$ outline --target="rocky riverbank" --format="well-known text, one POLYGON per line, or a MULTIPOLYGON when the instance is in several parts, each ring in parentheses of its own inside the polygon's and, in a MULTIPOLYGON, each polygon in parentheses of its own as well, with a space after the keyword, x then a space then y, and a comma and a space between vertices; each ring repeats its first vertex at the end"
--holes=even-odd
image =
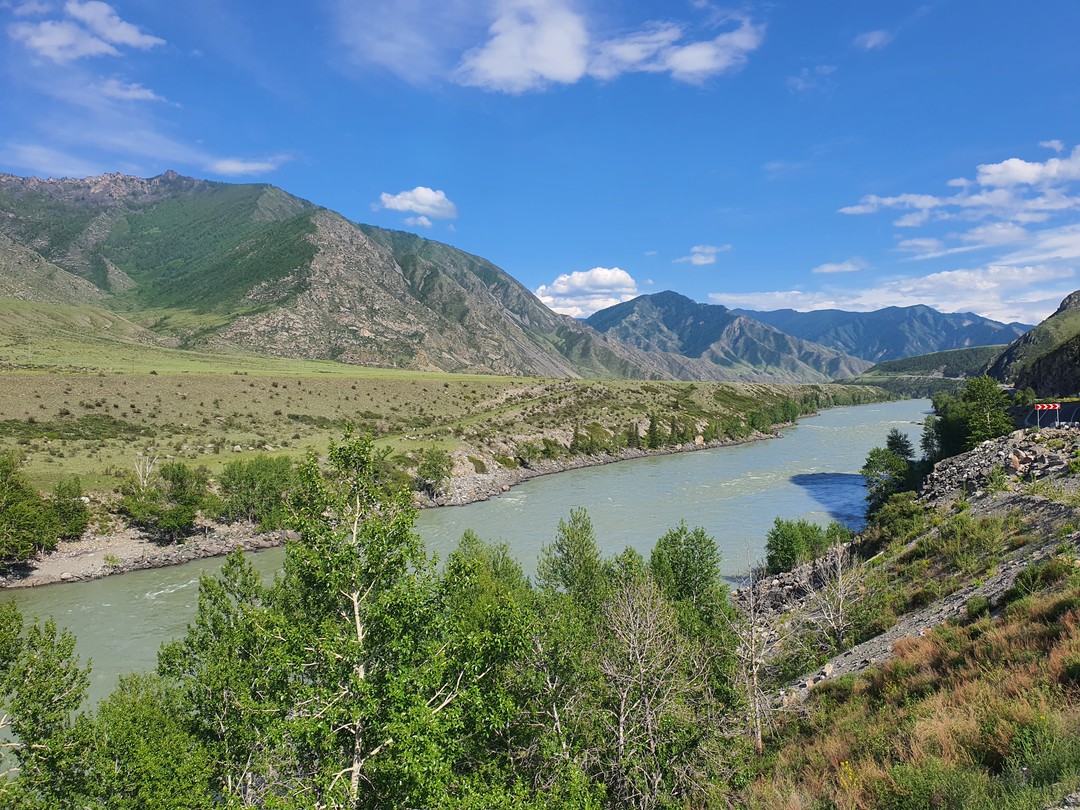
MULTIPOLYGON (((126 572, 177 565, 204 558, 225 555, 237 549, 255 551, 284 545, 288 532, 259 533, 251 524, 226 524, 204 523, 196 533, 180 543, 160 544, 134 528, 112 533, 89 533, 77 541, 62 541, 54 551, 37 557, 0 575, 0 589, 32 587, 97 579, 126 572)), ((459 465, 444 494, 435 499, 416 495, 416 505, 421 508, 463 505, 497 496, 534 477, 639 458, 720 447, 780 436, 760 433, 741 441, 696 441, 657 450, 628 449, 619 453, 538 461, 527 467, 509 468, 499 467, 493 472, 479 473, 459 465)))

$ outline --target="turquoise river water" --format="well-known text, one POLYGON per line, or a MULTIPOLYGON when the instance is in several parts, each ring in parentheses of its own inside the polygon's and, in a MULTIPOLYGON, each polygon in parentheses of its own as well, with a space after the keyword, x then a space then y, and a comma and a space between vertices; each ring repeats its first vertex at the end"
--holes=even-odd
MULTIPOLYGON (((614 554, 631 545, 647 557, 657 538, 681 520, 704 528, 718 540, 726 576, 738 575, 763 556, 765 536, 775 517, 802 517, 824 523, 834 518, 856 528, 861 527, 865 492, 859 470, 870 448, 882 445, 891 427, 907 431, 916 447, 929 401, 913 400, 828 410, 783 430, 783 438, 727 447, 639 459, 536 478, 496 498, 466 506, 423 510, 416 527, 426 544, 442 558, 454 548, 463 531, 470 528, 486 539, 506 541, 530 575, 542 545, 551 541, 557 525, 574 507, 587 507, 603 551, 614 554)), ((93 664, 91 700, 107 695, 120 673, 153 668, 160 643, 181 635, 194 614, 200 573, 218 571, 223 560, 210 559, 173 567, 125 574, 100 580, 9 592, 27 617, 52 617, 77 635, 79 655, 93 664)), ((268 578, 279 568, 284 551, 275 549, 252 555, 257 568, 268 578)))

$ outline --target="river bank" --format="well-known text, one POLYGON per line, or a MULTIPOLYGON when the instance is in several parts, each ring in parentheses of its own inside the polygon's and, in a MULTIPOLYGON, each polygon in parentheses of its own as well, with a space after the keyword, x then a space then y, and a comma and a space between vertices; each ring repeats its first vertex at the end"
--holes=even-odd
MULTIPOLYGON (((0 590, 36 587, 93 580, 134 571, 166 567, 228 554, 235 550, 254 551, 283 546, 290 532, 259 533, 253 525, 244 523, 222 524, 203 521, 197 532, 179 543, 161 544, 134 528, 108 533, 89 532, 77 541, 61 541, 54 551, 40 555, 0 575, 0 590)), ((467 505, 501 495, 515 486, 537 477, 635 459, 716 448, 781 437, 780 433, 758 433, 741 440, 696 441, 654 450, 626 449, 619 453, 536 461, 530 467, 501 468, 485 473, 458 470, 442 495, 434 499, 416 495, 416 505, 420 508, 467 505)))

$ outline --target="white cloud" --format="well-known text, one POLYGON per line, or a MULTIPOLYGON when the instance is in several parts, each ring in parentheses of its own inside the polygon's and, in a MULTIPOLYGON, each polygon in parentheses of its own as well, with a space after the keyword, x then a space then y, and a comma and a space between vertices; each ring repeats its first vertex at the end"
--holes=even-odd
POLYGON ((206 168, 215 173, 230 176, 237 176, 263 174, 273 171, 289 160, 289 156, 281 155, 261 159, 225 158, 211 159, 206 168))
POLYGON ((691 247, 689 255, 674 259, 673 263, 689 263, 696 266, 701 266, 715 264, 720 253, 731 251, 733 248, 731 244, 717 245, 699 245, 691 247))
POLYGON ((748 60, 749 54, 758 48, 764 40, 765 25, 754 24, 748 17, 737 18, 738 28, 708 40, 673 48, 665 54, 664 61, 673 78, 690 83, 699 83, 710 77, 735 72, 742 68, 748 60))
POLYGON ((383 192, 380 196, 380 200, 372 206, 373 210, 384 209, 403 212, 408 212, 434 219, 453 219, 457 217, 458 213, 456 205, 448 199, 444 191, 419 186, 411 190, 403 191, 393 195, 383 192))
POLYGON ((825 263, 812 268, 811 272, 818 274, 830 274, 856 272, 866 269, 869 265, 861 257, 853 257, 840 263, 825 263))
POLYGON ((50 20, 37 23, 20 23, 10 26, 8 30, 12 38, 23 43, 31 50, 57 63, 65 63, 79 58, 104 55, 119 56, 119 51, 108 43, 90 33, 80 26, 70 21, 57 21, 50 20))
POLYGON ((405 224, 412 227, 416 227, 431 228, 433 225, 432 220, 425 216, 419 216, 415 217, 409 217, 404 220, 405 224))
POLYGON ((979 246, 992 246, 1005 245, 1023 241, 1030 235, 1026 229, 1013 223, 1005 222, 996 222, 978 226, 958 235, 959 239, 964 242, 973 243, 979 246))
POLYGON ((924 304, 943 312, 973 312, 1004 322, 1037 323, 1054 311, 1061 300, 1075 288, 1075 275, 1072 270, 1044 265, 1006 266, 993 264, 979 268, 950 270, 918 277, 903 277, 885 280, 873 286, 809 291, 796 290, 737 293, 720 292, 709 294, 710 300, 727 306, 761 310, 791 308, 803 311, 835 308, 851 311, 869 311, 891 306, 908 306, 924 304))
POLYGON ((550 285, 542 285, 536 289, 535 294, 545 305, 557 312, 575 317, 586 317, 596 311, 632 299, 638 295, 637 284, 630 274, 617 267, 611 268, 597 267, 587 271, 578 271, 559 275, 550 285))
MULTIPOLYGON (((166 40, 141 32, 138 27, 121 19, 111 6, 99 0, 84 2, 69 0, 64 7, 65 18, 13 24, 7 28, 10 36, 41 56, 62 64, 85 57, 102 56, 119 56, 121 53, 116 46, 126 46, 144 50, 164 44, 166 40)), ((50 9, 36 4, 30 13, 39 14, 50 9)))
POLYGON ((632 72, 664 73, 681 82, 696 83, 740 69, 764 39, 765 27, 744 15, 717 12, 704 4, 697 7, 706 18, 700 30, 692 30, 688 21, 660 20, 624 27, 612 16, 589 16, 576 0, 493 0, 483 9, 473 0, 399 0, 393 4, 371 0, 336 0, 339 34, 353 64, 383 68, 414 84, 447 79, 488 91, 518 94, 577 82, 588 76, 604 82, 632 72))
POLYGON ((1039 146, 1050 149, 1060 154, 1065 149, 1065 145, 1060 139, 1052 139, 1050 140, 1040 141, 1039 146))
POLYGON ((490 39, 484 44, 465 53, 456 74, 462 84, 497 91, 517 93, 540 88, 552 83, 574 83, 584 75, 587 67, 589 38, 584 18, 570 9, 562 0, 513 0, 503 3, 498 17, 489 29, 490 39))
POLYGON ((1016 158, 1010 158, 997 164, 985 164, 978 166, 977 182, 984 186, 1002 187, 1071 181, 1080 179, 1080 145, 1066 158, 1051 158, 1044 162, 1031 162, 1016 158))
POLYGON ((868 51, 872 50, 881 49, 888 45, 892 41, 893 36, 890 32, 883 30, 874 30, 862 33, 855 37, 853 44, 860 49, 868 51))
POLYGON ((121 19, 111 6, 100 0, 88 0, 84 3, 77 0, 69 0, 64 7, 65 12, 71 17, 81 22, 92 32, 112 44, 123 45, 145 50, 166 43, 163 39, 141 32, 138 27, 121 19))
POLYGON ((114 78, 107 80, 96 88, 104 97, 124 101, 165 101, 165 99, 152 90, 137 83, 127 83, 114 78))

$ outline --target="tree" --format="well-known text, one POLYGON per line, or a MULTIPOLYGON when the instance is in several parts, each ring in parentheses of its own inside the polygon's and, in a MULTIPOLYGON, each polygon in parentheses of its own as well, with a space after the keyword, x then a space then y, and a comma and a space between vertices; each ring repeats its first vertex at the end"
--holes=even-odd
POLYGON ((610 582, 598 548, 591 520, 585 508, 572 509, 568 520, 560 520, 554 542, 542 547, 537 566, 537 580, 541 587, 553 591, 558 590, 564 592, 591 615, 597 615, 608 594, 610 582))
POLYGON ((31 487, 19 470, 20 462, 15 453, 0 453, 0 562, 8 563, 27 560, 39 550, 51 550, 55 547, 63 528, 55 510, 31 487))
POLYGON ((201 736, 211 741, 217 777, 225 793, 237 802, 274 807, 342 807, 357 808, 434 806, 452 793, 464 746, 466 716, 471 709, 482 710, 484 689, 495 669, 462 630, 471 625, 453 621, 444 607, 452 583, 440 582, 412 527, 416 514, 407 491, 387 489, 370 439, 349 436, 330 448, 325 472, 313 456, 300 466, 290 521, 300 536, 287 542, 283 576, 267 587, 240 557, 231 557, 219 577, 201 582, 199 611, 187 637, 162 652, 161 673, 180 682, 201 736))
POLYGON ((82 667, 74 651, 76 639, 69 632, 59 630, 52 619, 41 624, 35 623, 24 629, 22 617, 12 602, 0 608, 0 730, 9 723, 0 750, 10 751, 18 765, 18 779, 0 782, 0 797, 8 807, 33 808, 75 807, 77 798, 85 792, 82 746, 77 745, 78 736, 74 714, 84 699, 88 680, 88 669, 82 667))
POLYGON ((1014 427, 1008 413, 1009 401, 1008 397, 995 380, 986 375, 970 379, 966 382, 961 395, 961 399, 967 407, 966 414, 966 434, 965 448, 970 449, 984 441, 1008 434, 1014 427))
POLYGON ((766 537, 766 568, 769 574, 774 574, 790 570, 802 563, 811 560, 826 547, 825 531, 818 525, 803 519, 790 520, 776 517, 773 524, 766 537))
POLYGON ((708 664, 701 648, 680 632, 674 611, 650 577, 623 584, 606 606, 599 668, 606 687, 600 716, 603 727, 598 755, 600 773, 614 806, 646 809, 701 804, 708 783, 707 768, 719 754, 714 745, 720 738, 721 716, 709 690, 708 664))
POLYGON ((713 538, 700 526, 690 530, 684 521, 664 534, 657 542, 650 557, 649 568, 654 579, 666 598, 672 601, 685 601, 695 606, 703 606, 714 599, 719 580, 720 564, 720 553, 713 538))
POLYGON ((877 446, 870 451, 861 470, 868 490, 867 499, 869 512, 873 512, 880 508, 892 495, 903 490, 908 480, 910 467, 907 461, 891 451, 877 446))
POLYGON ((135 474, 121 485, 122 496, 118 509, 134 524, 168 541, 175 541, 189 533, 194 527, 200 510, 207 500, 210 473, 203 467, 193 469, 183 462, 177 461, 166 462, 154 473, 154 457, 141 456, 136 459, 135 474))
POLYGON ((893 426, 887 435, 886 444, 886 449, 901 458, 910 463, 914 460, 915 454, 913 445, 909 437, 904 432, 893 426))
POLYGON ((415 485, 417 490, 435 498, 440 492, 451 474, 453 463, 449 453, 442 449, 432 447, 421 450, 416 474, 415 485))
POLYGON ((89 524, 90 516, 89 509, 82 499, 81 483, 77 476, 59 481, 55 484, 51 505, 59 524, 59 538, 67 540, 75 540, 81 537, 89 524))
POLYGON ((219 515, 227 521, 245 520, 257 524, 261 531, 269 531, 283 526, 287 516, 286 504, 288 495, 294 482, 293 462, 288 457, 259 454, 248 459, 233 461, 227 464, 219 479, 222 503, 219 515))

